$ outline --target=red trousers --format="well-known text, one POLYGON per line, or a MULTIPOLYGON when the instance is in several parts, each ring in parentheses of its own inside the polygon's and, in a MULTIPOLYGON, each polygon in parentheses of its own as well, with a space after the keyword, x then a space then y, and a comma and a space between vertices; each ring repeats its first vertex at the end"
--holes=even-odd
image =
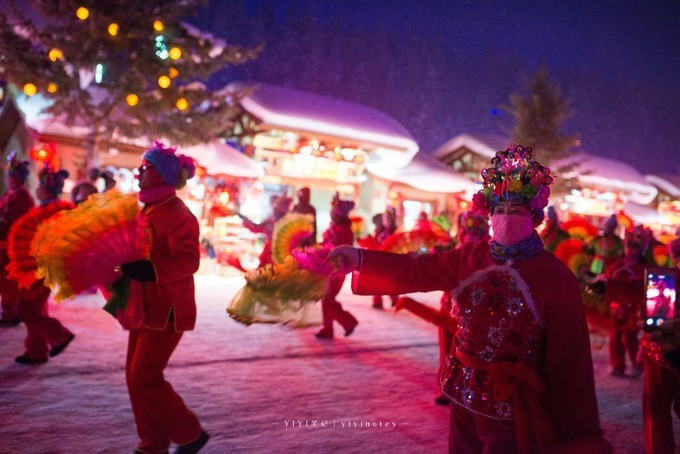
POLYGON ((614 369, 620 370, 622 373, 626 368, 625 355, 627 351, 632 366, 638 364, 637 356, 639 348, 638 332, 636 331, 609 330, 609 348, 610 366, 614 369))
POLYGON ((340 291, 344 282, 345 276, 338 276, 330 278, 329 286, 326 294, 322 300, 323 324, 323 329, 327 332, 333 334, 333 321, 336 321, 342 325, 345 330, 349 329, 353 325, 357 323, 356 318, 350 313, 344 310, 341 305, 336 299, 336 297, 340 291))
POLYGON ((474 413, 453 402, 451 408, 449 442, 449 454, 464 454, 481 453, 488 454, 497 453, 510 454, 518 452, 514 420, 499 420, 474 413))
POLYGON ((662 366, 658 363, 645 357, 645 365, 643 399, 644 445, 644 452, 648 454, 661 454, 678 452, 675 445, 671 409, 675 412, 676 416, 680 417, 680 374, 676 371, 662 366))
POLYGON ((50 293, 50 289, 35 283, 30 292, 27 292, 27 296, 19 300, 17 307, 17 314, 21 322, 25 323, 27 330, 27 336, 25 340, 26 356, 35 359, 48 359, 49 345, 53 347, 62 344, 68 340, 72 333, 67 329, 57 320, 48 316, 48 305, 47 300, 50 293))
POLYGON ((164 378, 163 372, 183 333, 175 331, 171 321, 165 330, 155 330, 144 328, 130 331, 126 365, 126 380, 138 433, 141 440, 138 449, 147 453, 163 452, 168 450, 171 441, 177 444, 186 444, 198 439, 202 430, 198 419, 185 405, 181 398, 164 378))

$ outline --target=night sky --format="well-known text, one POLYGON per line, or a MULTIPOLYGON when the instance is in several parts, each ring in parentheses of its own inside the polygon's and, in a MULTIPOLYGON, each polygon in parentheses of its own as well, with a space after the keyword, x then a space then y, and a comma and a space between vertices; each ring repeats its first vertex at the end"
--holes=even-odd
MULTIPOLYGON (((192 22, 233 42, 252 44, 263 42, 271 52, 280 40, 295 39, 286 35, 302 11, 313 19, 315 30, 331 29, 338 44, 357 46, 355 38, 358 34, 366 38, 363 46, 370 52, 370 37, 379 30, 390 34, 400 46, 407 48, 426 43, 444 56, 442 61, 418 61, 421 55, 415 50, 405 66, 419 67, 441 79, 422 83, 426 87, 439 91, 442 96, 424 99, 413 87, 413 82, 392 89, 392 95, 403 97, 402 106, 414 101, 408 96, 420 96, 423 121, 411 121, 414 109, 405 114, 389 102, 373 99, 328 76, 328 82, 311 84, 264 69, 267 62, 260 61, 226 73, 223 82, 231 78, 265 81, 300 89, 305 89, 378 108, 393 116, 409 129, 425 151, 431 151, 451 137, 463 132, 504 133, 511 119, 495 114, 512 92, 524 92, 529 77, 542 65, 547 68, 551 79, 559 83, 563 95, 569 98, 574 115, 565 125, 566 132, 579 134, 585 151, 630 162, 644 172, 680 174, 680 1, 577 1, 559 2, 531 1, 430 1, 422 0, 382 2, 349 0, 327 1, 288 1, 244 0, 237 3, 213 0, 192 22), (453 78, 450 69, 445 68, 447 59, 465 63, 459 78, 453 78), (436 129, 422 126, 443 117, 443 109, 449 116, 436 129), (263 18, 274 21, 275 27, 266 25, 263 18)), ((300 40, 297 52, 317 55, 309 60, 317 66, 322 64, 313 40, 300 40)), ((379 88, 383 81, 376 75, 359 82, 379 88)), ((265 51, 259 60, 275 57, 265 51)), ((387 53, 378 58, 391 59, 387 53)))

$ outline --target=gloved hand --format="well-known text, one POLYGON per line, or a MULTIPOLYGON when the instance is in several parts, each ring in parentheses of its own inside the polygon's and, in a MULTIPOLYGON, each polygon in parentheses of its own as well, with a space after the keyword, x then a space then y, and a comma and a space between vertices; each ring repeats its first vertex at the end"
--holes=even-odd
POLYGON ((121 271, 132 279, 138 281, 145 282, 143 281, 154 282, 156 279, 155 271, 150 260, 138 260, 133 262, 129 262, 121 265, 121 271))

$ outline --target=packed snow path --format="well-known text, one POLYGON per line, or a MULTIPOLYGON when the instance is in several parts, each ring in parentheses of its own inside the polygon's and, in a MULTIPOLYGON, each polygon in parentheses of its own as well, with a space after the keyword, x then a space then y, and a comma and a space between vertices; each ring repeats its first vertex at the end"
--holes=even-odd
MULTIPOLYGON (((212 436, 204 453, 263 452, 446 452, 448 432, 448 408, 434 405, 438 349, 436 328, 410 314, 372 310, 370 298, 351 295, 346 285, 338 299, 361 321, 353 336, 346 338, 336 324, 336 341, 318 341, 314 336, 317 328, 293 330, 285 326, 257 325, 246 327, 235 322, 225 314, 225 307, 244 280, 197 275, 198 316, 196 330, 184 335, 167 369, 167 377, 212 436)), ((131 453, 138 442, 124 379, 124 365, 127 335, 113 318, 101 309, 103 301, 99 295, 90 295, 49 307, 52 314, 77 335, 73 343, 58 357, 41 366, 21 366, 12 360, 23 351, 24 326, 0 330, 0 453, 131 453)), ((605 434, 619 452, 642 452, 642 378, 611 378, 608 373, 606 340, 594 334, 592 340, 598 396, 605 434)), ((416 297, 434 306, 438 305, 439 292, 416 297)), ((680 437, 680 426, 676 425, 676 442, 680 437)))

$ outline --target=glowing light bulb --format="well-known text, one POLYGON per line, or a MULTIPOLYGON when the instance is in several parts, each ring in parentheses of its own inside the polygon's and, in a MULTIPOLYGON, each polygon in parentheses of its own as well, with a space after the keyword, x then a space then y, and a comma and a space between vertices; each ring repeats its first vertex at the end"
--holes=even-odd
POLYGON ((47 89, 48 93, 54 93, 58 90, 58 86, 54 83, 49 83, 47 89))
POLYGON ((183 111, 187 110, 189 108, 189 104, 188 101, 184 98, 179 98, 176 102, 176 106, 178 110, 183 111))
POLYGON ((163 31, 164 27, 164 26, 163 22, 159 20, 155 20, 153 23, 153 27, 155 31, 159 32, 163 31))
POLYGON ((169 57, 173 60, 177 60, 181 58, 182 54, 182 52, 180 48, 176 47, 172 47, 169 51, 169 57))
POLYGON ((132 93, 126 96, 126 101, 129 106, 133 107, 137 105, 139 101, 139 99, 137 95, 132 93))
POLYGON ((158 85, 162 88, 167 88, 169 87, 171 83, 171 79, 167 76, 164 75, 164 76, 159 77, 158 81, 158 85))
POLYGON ((23 91, 28 97, 35 95, 37 92, 37 86, 32 83, 26 83, 23 87, 23 91))
POLYGON ((109 24, 108 29, 108 33, 112 36, 116 37, 119 31, 119 26, 117 23, 113 22, 114 23, 109 24))
POLYGON ((176 68, 172 67, 169 68, 169 72, 168 74, 170 78, 176 78, 179 74, 178 70, 176 68))
POLYGON ((76 15, 79 19, 84 21, 88 18, 90 13, 88 9, 84 7, 79 7, 76 11, 76 15))
POLYGON ((61 50, 57 48, 54 48, 50 50, 48 54, 48 58, 53 62, 55 62, 63 58, 63 54, 61 50))

